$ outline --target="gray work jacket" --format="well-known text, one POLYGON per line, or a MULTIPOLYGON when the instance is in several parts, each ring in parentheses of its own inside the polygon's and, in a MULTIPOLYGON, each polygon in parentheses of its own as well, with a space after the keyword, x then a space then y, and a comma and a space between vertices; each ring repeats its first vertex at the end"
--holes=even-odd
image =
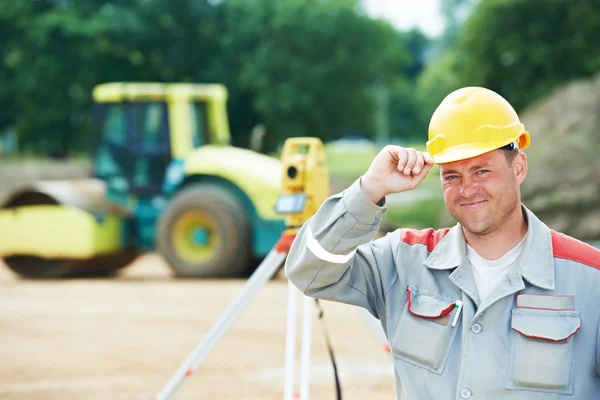
POLYGON ((550 229, 523 205, 528 227, 523 249, 519 257, 484 302, 480 301, 471 266, 466 255, 466 242, 460 225, 436 231, 400 229, 374 241, 381 217, 388 207, 373 204, 363 193, 358 180, 344 192, 329 198, 299 232, 290 250, 285 267, 289 279, 307 296, 362 306, 380 321, 390 345, 396 373, 397 398, 414 400, 479 399, 600 399, 600 251, 586 244, 550 229))

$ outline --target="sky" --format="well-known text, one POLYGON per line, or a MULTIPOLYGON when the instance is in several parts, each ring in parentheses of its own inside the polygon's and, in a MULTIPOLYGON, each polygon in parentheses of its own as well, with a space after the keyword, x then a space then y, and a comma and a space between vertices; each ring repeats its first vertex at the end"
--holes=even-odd
POLYGON ((440 0, 361 0, 367 13, 373 17, 380 18, 390 21, 397 29, 403 30, 407 30, 414 27, 418 27, 427 35, 431 37, 439 35, 443 29, 443 21, 439 12, 440 0))

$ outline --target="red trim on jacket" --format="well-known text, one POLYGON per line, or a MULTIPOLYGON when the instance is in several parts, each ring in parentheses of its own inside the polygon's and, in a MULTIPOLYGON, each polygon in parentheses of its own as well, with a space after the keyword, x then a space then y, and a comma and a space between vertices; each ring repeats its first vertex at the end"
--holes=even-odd
POLYGON ((594 247, 557 231, 551 230, 553 253, 553 257, 574 261, 592 267, 596 269, 600 269, 600 251, 594 247))
POLYGON ((580 329, 579 325, 576 330, 569 334, 569 336, 562 338, 556 339, 548 337, 539 336, 533 335, 529 335, 515 328, 512 328, 513 330, 526 337, 534 339, 544 340, 559 343, 559 342, 563 342, 567 340, 580 330, 580 329))
POLYGON ((421 230, 409 229, 403 229, 402 231, 401 238, 402 242, 410 245, 419 244, 424 244, 430 252, 434 249, 444 236, 448 233, 451 228, 446 228, 438 230, 437 231, 431 228, 421 230))
POLYGON ((447 308, 441 311, 439 315, 426 315, 417 313, 412 310, 411 309, 412 303, 410 286, 407 286, 408 298, 408 309, 409 313, 413 315, 418 317, 430 319, 439 318, 447 315, 455 308, 456 304, 456 302, 451 303, 447 308))

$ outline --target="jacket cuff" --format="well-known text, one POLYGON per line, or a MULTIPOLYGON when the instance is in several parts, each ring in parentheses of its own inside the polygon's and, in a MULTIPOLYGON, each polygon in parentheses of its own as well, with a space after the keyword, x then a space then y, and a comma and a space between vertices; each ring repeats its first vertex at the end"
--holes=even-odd
POLYGON ((343 203, 348 212, 359 222, 367 225, 371 225, 377 222, 376 220, 380 218, 388 209, 386 205, 386 199, 384 198, 377 204, 375 204, 367 198, 361 189, 360 183, 362 178, 362 175, 361 178, 357 179, 349 188, 345 190, 342 197, 343 203))

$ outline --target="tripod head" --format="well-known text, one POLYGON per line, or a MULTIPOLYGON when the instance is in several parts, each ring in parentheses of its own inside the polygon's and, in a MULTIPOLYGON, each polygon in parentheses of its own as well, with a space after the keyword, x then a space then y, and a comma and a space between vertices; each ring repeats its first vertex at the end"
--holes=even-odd
POLYGON ((283 166, 282 188, 274 209, 279 213, 287 214, 286 225, 289 231, 296 231, 317 211, 320 206, 329 196, 329 176, 325 158, 323 142, 318 138, 314 137, 288 138, 284 144, 281 159, 283 166))

